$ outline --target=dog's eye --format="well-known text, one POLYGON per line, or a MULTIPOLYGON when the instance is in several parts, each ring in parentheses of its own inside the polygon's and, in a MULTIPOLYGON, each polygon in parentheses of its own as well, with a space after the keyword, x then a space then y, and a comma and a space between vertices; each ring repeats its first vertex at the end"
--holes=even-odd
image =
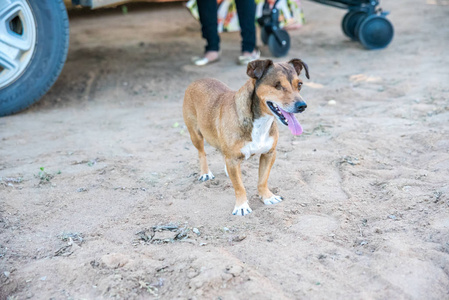
POLYGON ((283 88, 281 84, 279 83, 281 82, 277 82, 275 86, 276 89, 278 90, 282 90, 283 88))
POLYGON ((298 84, 298 90, 301 90, 302 84, 304 83, 300 82, 298 84))

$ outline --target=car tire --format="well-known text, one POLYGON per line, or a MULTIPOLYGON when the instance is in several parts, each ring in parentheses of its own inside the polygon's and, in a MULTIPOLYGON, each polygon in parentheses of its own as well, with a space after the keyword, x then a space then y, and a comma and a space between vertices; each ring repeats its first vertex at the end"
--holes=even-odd
MULTIPOLYGON (((69 23, 66 8, 63 0, 6 0, 7 4, 13 5, 20 2, 23 10, 30 10, 34 21, 35 35, 31 56, 23 70, 8 82, 4 80, 2 87, 1 75, 10 70, 6 68, 5 60, 3 60, 4 65, 2 67, 2 55, 14 63, 13 59, 0 52, 0 116, 6 116, 21 111, 37 101, 47 92, 57 79, 64 65, 67 55, 69 43, 69 23)), ((27 22, 21 18, 17 21, 18 16, 14 22, 27 22)), ((10 34, 13 27, 12 27, 3 32, 10 34)), ((2 15, 2 8, 0 4, 0 22, 2 15)), ((20 60, 16 58, 16 65, 20 65, 20 60)), ((7 39, 2 40, 2 36, 0 34, 0 44, 7 39)), ((3 44, 4 47, 15 48, 7 45, 3 44)), ((29 26, 29 32, 33 29, 29 26)), ((24 30, 20 29, 24 35, 24 30)))

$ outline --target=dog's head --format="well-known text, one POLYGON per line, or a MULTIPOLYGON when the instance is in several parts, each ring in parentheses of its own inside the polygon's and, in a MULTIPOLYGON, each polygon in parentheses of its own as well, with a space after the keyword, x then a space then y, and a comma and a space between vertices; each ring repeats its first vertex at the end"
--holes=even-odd
POLYGON ((251 78, 255 79, 255 92, 260 103, 259 104, 262 114, 270 114, 274 116, 283 124, 289 127, 290 131, 295 135, 301 134, 303 130, 301 126, 293 114, 302 112, 308 107, 300 94, 302 86, 302 81, 298 76, 304 68, 306 77, 309 79, 308 67, 304 62, 299 59, 293 59, 286 63, 274 63, 270 60, 256 60, 249 63, 247 69, 247 73, 251 78))

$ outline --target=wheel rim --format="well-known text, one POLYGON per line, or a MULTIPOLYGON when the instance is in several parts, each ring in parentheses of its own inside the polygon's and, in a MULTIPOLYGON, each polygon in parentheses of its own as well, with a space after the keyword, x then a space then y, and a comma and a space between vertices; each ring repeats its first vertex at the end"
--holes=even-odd
POLYGON ((30 6, 27 0, 3 0, 0 4, 0 89, 9 85, 21 76, 26 68, 29 64, 34 53, 36 41, 36 23, 30 6))
POLYGON ((385 48, 391 41, 393 37, 393 27, 391 23, 385 18, 380 16, 374 16, 365 20, 360 26, 359 33, 358 32, 360 42, 368 49, 378 49, 385 48))

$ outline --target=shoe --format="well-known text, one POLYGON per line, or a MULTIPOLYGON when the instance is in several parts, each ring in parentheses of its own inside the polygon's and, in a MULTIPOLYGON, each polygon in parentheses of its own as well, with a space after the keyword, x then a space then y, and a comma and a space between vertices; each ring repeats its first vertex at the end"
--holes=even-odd
POLYGON ((196 56, 191 59, 193 64, 197 66, 203 66, 216 62, 220 60, 220 55, 221 53, 219 51, 217 58, 212 60, 209 60, 207 57, 203 56, 196 56))
POLYGON ((255 49, 251 55, 250 56, 244 55, 239 56, 238 59, 238 64, 242 65, 246 65, 250 62, 259 59, 261 54, 260 51, 261 50, 255 49))

